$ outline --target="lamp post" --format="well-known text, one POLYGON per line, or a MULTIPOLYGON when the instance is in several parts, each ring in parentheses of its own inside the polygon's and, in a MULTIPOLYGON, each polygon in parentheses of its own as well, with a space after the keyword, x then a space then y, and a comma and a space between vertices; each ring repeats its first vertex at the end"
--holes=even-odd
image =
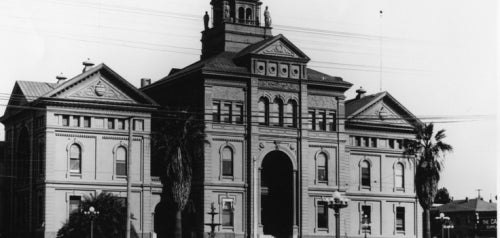
POLYGON ((90 220, 91 227, 90 228, 90 238, 93 238, 93 227, 94 219, 99 215, 99 211, 96 211, 94 207, 92 206, 90 206, 88 210, 83 212, 85 215, 89 216, 90 220))
POLYGON ((349 199, 342 197, 338 190, 334 192, 332 197, 322 198, 323 201, 327 202, 329 208, 333 209, 336 221, 336 238, 340 238, 340 209, 344 208, 348 206, 349 199))
POLYGON ((449 220, 450 218, 451 217, 447 217, 443 214, 445 213, 439 213, 441 214, 437 217, 435 217, 436 220, 440 220, 441 222, 441 238, 444 238, 444 231, 445 221, 449 220))
POLYGON ((450 221, 448 222, 447 223, 447 224, 442 227, 445 229, 447 229, 447 238, 450 238, 450 229, 453 229, 454 227, 453 223, 450 221))

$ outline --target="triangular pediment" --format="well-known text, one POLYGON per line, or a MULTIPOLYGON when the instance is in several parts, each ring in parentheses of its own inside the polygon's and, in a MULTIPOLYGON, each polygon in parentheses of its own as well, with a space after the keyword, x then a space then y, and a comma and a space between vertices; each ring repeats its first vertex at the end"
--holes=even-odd
POLYGON ((348 121, 353 123, 370 124, 376 126, 414 127, 416 123, 421 123, 418 118, 417 118, 396 100, 391 95, 386 92, 377 95, 370 100, 365 102, 363 106, 359 107, 355 112, 348 116, 348 121))
POLYGON ((104 64, 101 64, 88 71, 81 74, 67 81, 52 91, 42 96, 45 98, 50 98, 71 99, 81 101, 104 102, 135 104, 148 104, 155 105, 156 103, 104 64))
POLYGON ((285 57, 296 58, 300 58, 298 54, 291 49, 282 41, 277 41, 275 42, 263 49, 258 52, 257 53, 257 54, 264 55, 276 56, 285 57))
POLYGON ((278 35, 267 39, 252 45, 246 48, 239 52, 236 58, 239 58, 251 55, 255 56, 274 57, 290 58, 304 62, 307 62, 311 59, 305 54, 296 46, 285 37, 280 34, 278 35))
POLYGON ((396 109, 385 103, 382 100, 372 105, 351 119, 355 121, 361 121, 367 123, 385 124, 403 126, 411 126, 411 124, 406 120, 406 116, 398 113, 396 109))
POLYGON ((54 96, 58 98, 63 98, 83 100, 90 100, 94 101, 98 100, 128 103, 133 103, 137 102, 125 93, 120 90, 117 86, 112 83, 106 78, 100 74, 95 74, 83 80, 79 83, 73 87, 59 94, 54 96))

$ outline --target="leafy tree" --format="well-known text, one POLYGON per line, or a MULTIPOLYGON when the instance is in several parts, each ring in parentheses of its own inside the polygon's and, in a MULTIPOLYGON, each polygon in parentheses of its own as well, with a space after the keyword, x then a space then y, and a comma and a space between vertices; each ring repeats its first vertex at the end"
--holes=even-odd
POLYGON ((433 123, 428 124, 420 124, 414 128, 414 132, 416 136, 414 140, 405 140, 405 149, 404 154, 408 156, 416 156, 417 164, 415 178, 415 184, 418 200, 424 211, 423 218, 423 238, 431 238, 430 221, 430 209, 433 203, 434 197, 436 196, 438 183, 440 179, 440 174, 442 167, 442 159, 439 159, 444 156, 444 154, 453 150, 452 146, 441 141, 446 137, 445 130, 440 130, 434 135, 433 131, 434 127, 433 123))
POLYGON ((443 188, 438 189, 436 195, 434 199, 434 203, 443 204, 445 204, 451 202, 451 199, 448 191, 447 188, 443 187, 443 188))
POLYGON ((163 208, 172 209, 170 220, 173 220, 173 234, 169 234, 168 237, 182 238, 182 212, 190 200, 192 180, 193 180, 193 167, 197 160, 203 158, 203 147, 206 142, 204 130, 205 126, 201 119, 186 111, 173 115, 164 115, 165 120, 156 123, 156 132, 153 137, 153 151, 156 164, 161 167, 160 178, 163 185, 162 198, 163 208))
MULTIPOLYGON (((86 238, 90 237, 90 217, 82 212, 84 211, 88 211, 92 205, 99 214, 94 219, 94 224, 93 231, 94 238, 125 237, 126 231, 126 205, 122 198, 117 197, 109 193, 101 193, 96 196, 92 194, 88 197, 85 197, 79 207, 79 211, 74 212, 71 214, 69 219, 57 233, 57 237, 62 238, 86 238)), ((133 227, 131 237, 138 237, 133 227)))

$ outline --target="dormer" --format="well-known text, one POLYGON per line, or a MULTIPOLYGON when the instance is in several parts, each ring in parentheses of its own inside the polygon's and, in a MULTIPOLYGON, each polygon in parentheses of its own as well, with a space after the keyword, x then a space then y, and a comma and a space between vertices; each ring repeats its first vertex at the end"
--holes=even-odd
POLYGON ((236 57, 236 62, 243 65, 250 65, 250 72, 256 75, 273 77, 297 79, 306 79, 306 68, 310 58, 306 55, 297 47, 288 40, 287 38, 280 34, 272 38, 267 39, 243 49, 236 57))

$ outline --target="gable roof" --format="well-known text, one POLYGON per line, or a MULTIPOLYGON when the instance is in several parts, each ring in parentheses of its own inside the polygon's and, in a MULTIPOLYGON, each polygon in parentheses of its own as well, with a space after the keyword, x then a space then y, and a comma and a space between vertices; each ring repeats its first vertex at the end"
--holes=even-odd
MULTIPOLYGON (((26 98, 27 102, 31 102, 37 99, 41 96, 53 90, 59 86, 61 86, 56 83, 38 82, 30 81, 16 81, 16 83, 21 91, 24 97, 26 98)), ((15 95, 18 96, 20 95, 15 95)))
POLYGON ((26 104, 36 105, 38 103, 43 100, 52 99, 57 99, 57 94, 71 88, 75 84, 95 73, 99 71, 100 72, 109 75, 108 79, 120 85, 122 90, 128 94, 133 96, 141 105, 155 106, 159 105, 156 102, 140 91, 110 68, 104 64, 100 64, 62 83, 52 83, 28 81, 16 81, 6 109, 0 120, 3 121, 15 114, 16 114, 24 109, 26 104))
POLYGON ((235 58, 242 58, 248 55, 255 54, 256 54, 263 50, 274 43, 280 41, 284 43, 286 47, 290 48, 297 56, 307 62, 311 59, 296 46, 284 36, 280 34, 273 37, 265 39, 261 41, 254 44, 248 46, 239 52, 237 54, 235 58))
POLYGON ((479 199, 475 198, 477 199, 461 200, 457 200, 440 206, 436 208, 439 212, 468 212, 466 211, 475 212, 481 212, 496 211, 497 209, 497 204, 495 203, 486 202, 486 201, 479 199))
POLYGON ((402 114, 404 120, 409 122, 413 125, 417 124, 421 124, 422 122, 391 95, 387 91, 383 91, 375 94, 369 95, 359 98, 352 99, 345 101, 345 106, 346 118, 348 121, 359 115, 364 111, 377 103, 382 100, 386 100, 393 104, 398 111, 402 114))
POLYGON ((59 93, 64 91, 68 89, 73 85, 93 74, 97 72, 106 73, 110 75, 109 79, 123 86, 126 91, 134 96, 138 99, 140 103, 146 104, 157 105, 155 101, 145 94, 139 90, 134 86, 114 71, 109 67, 103 63, 102 63, 66 81, 59 86, 50 91, 47 92, 38 98, 48 98, 55 97, 59 93))

